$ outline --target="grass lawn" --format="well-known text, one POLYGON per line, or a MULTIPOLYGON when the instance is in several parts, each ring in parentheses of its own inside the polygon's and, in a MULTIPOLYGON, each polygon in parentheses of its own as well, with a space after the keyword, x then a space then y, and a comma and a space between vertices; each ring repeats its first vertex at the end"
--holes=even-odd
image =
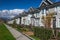
POLYGON ((9 31, 5 26, 4 24, 0 24, 0 40, 16 40, 9 31))

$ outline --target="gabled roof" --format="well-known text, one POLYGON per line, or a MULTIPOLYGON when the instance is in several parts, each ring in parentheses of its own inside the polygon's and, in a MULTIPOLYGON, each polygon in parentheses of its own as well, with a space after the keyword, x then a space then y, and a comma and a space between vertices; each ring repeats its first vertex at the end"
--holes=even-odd
POLYGON ((30 9, 28 11, 29 14, 34 14, 40 11, 40 10, 36 8, 30 7, 30 9))
POLYGON ((40 7, 42 7, 53 4, 54 3, 49 0, 42 0, 42 1, 39 6, 40 7))
POLYGON ((54 3, 49 0, 42 0, 42 1, 39 7, 37 8, 35 8, 31 7, 28 12, 30 14, 34 14, 38 12, 40 12, 40 10, 45 9, 51 8, 57 5, 57 7, 60 3, 54 3))
POLYGON ((53 8, 59 6, 60 6, 60 2, 57 2, 51 5, 49 5, 45 7, 39 8, 41 7, 38 8, 36 8, 40 10, 45 9, 53 8))
POLYGON ((30 7, 28 11, 29 14, 34 14, 34 10, 35 11, 33 7, 30 7))

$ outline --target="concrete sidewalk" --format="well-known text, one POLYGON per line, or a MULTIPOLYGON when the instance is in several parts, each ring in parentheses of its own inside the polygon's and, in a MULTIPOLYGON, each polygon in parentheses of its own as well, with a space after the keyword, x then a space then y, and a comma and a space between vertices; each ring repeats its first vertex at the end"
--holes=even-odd
POLYGON ((16 39, 17 40, 31 40, 29 38, 22 34, 20 32, 13 28, 7 25, 5 25, 7 28, 16 39))

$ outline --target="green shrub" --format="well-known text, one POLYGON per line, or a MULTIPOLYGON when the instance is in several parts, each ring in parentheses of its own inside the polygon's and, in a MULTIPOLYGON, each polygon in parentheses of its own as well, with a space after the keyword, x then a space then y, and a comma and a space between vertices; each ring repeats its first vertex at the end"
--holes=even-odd
POLYGON ((28 32, 30 30, 26 28, 21 28, 21 32, 22 31, 28 32))
POLYGON ((47 40, 51 37, 52 33, 52 30, 44 29, 46 28, 35 27, 34 30, 34 35, 42 40, 47 40))
POLYGON ((60 32, 58 32, 58 37, 60 37, 60 32))

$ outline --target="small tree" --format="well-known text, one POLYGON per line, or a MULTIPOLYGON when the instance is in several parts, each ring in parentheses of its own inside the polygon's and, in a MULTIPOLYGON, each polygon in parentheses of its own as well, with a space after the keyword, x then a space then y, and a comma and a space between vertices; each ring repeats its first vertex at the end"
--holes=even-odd
POLYGON ((51 13, 46 16, 44 16, 42 17, 43 21, 42 21, 46 28, 51 28, 51 21, 54 21, 52 20, 54 13, 51 13))
MULTIPOLYGON (((53 21, 54 19, 53 16, 54 18, 54 13, 51 13, 47 15, 48 16, 43 17, 44 22, 46 26, 46 27, 51 28, 51 21, 53 21), (52 20, 52 19, 53 19, 53 20, 52 20)), ((53 34, 52 37, 57 38, 55 37, 59 34, 56 34, 56 30, 54 26, 53 27, 53 31, 52 29, 53 34)))

